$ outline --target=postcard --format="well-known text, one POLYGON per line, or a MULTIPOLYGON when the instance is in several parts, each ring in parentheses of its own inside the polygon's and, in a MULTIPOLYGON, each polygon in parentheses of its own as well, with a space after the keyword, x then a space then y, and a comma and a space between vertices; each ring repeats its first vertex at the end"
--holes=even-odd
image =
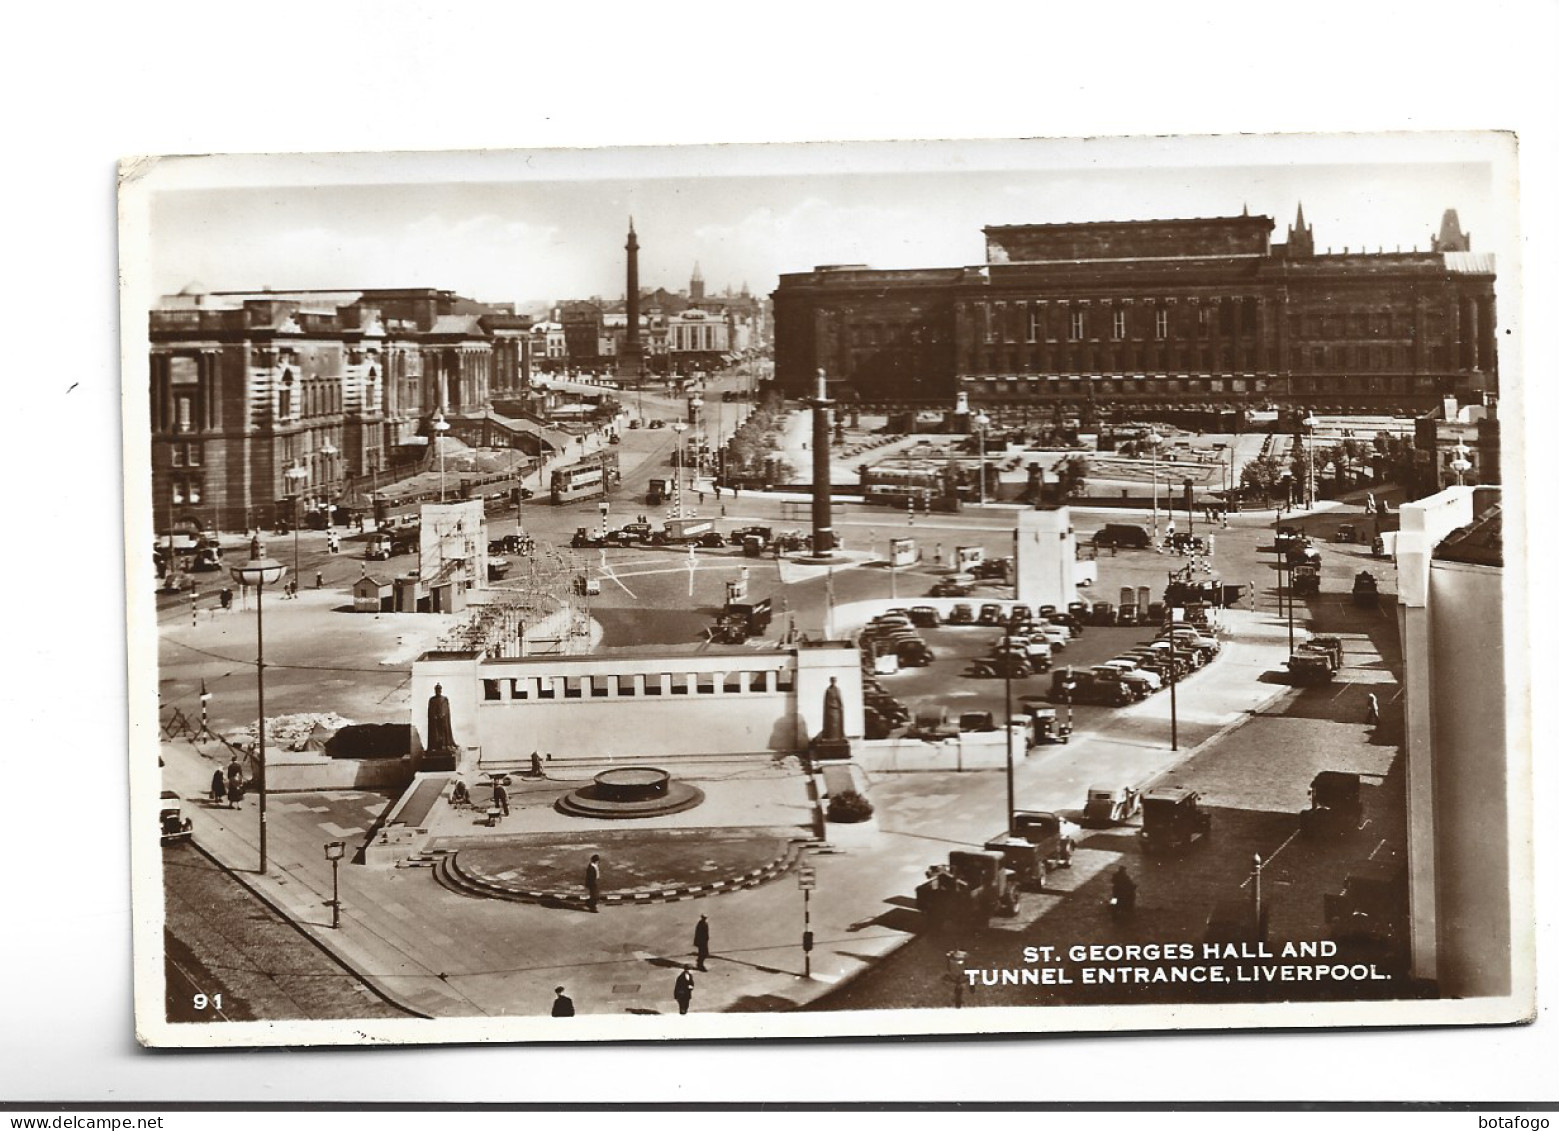
POLYGON ((1536 1010, 1522 430, 1519 245, 1514 136, 1468 133, 906 142, 575 150, 139 157, 121 163, 122 328, 137 1035, 154 1047, 591 1041, 1523 1023, 1536 1010))

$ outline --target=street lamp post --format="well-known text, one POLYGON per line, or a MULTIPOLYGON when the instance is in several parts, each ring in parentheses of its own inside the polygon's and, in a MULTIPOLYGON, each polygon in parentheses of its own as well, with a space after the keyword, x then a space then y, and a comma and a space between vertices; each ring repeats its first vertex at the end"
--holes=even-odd
POLYGON ((432 429, 434 433, 434 442, 438 449, 440 480, 440 491, 439 498, 441 503, 445 501, 445 456, 443 440, 444 434, 451 428, 440 409, 432 420, 432 429))
POLYGON ((325 856, 331 862, 332 868, 333 892, 330 904, 332 911, 331 929, 338 929, 340 920, 339 869, 340 862, 344 855, 346 845, 341 841, 327 842, 324 848, 325 856))
POLYGON ((1178 719, 1176 691, 1178 682, 1175 633, 1171 632, 1169 636, 1169 664, 1171 716, 1171 750, 1178 752, 1178 719))
POLYGON ((334 458, 338 453, 338 449, 327 439, 319 451, 324 458, 324 467, 322 475, 321 491, 325 497, 324 501, 326 508, 326 527, 328 531, 333 525, 335 503, 339 497, 332 486, 334 479, 334 458))
POLYGON ((689 426, 693 431, 693 439, 698 453, 697 460, 697 471, 701 473, 703 469, 703 448, 704 428, 702 415, 703 399, 699 396, 694 396, 689 403, 689 426))
POLYGON ((1152 493, 1152 534, 1155 547, 1159 544, 1159 519, 1157 485, 1157 453, 1162 437, 1154 430, 1150 430, 1146 439, 1150 448, 1151 458, 1152 493))
POLYGON ((293 565, 295 577, 299 575, 299 528, 301 524, 300 506, 303 480, 307 478, 307 469, 300 463, 295 463, 285 471, 285 477, 289 482, 288 496, 290 503, 290 516, 293 529, 294 553, 294 561, 293 565))
POLYGON ((983 506, 986 502, 985 434, 991 418, 982 410, 972 421, 976 427, 979 444, 979 503, 983 506))
POLYGON ((675 421, 671 426, 676 436, 675 474, 673 490, 674 495, 673 518, 683 518, 683 501, 682 478, 684 460, 682 439, 689 426, 683 421, 675 421))
POLYGON ((1006 826, 1008 837, 1014 836, 1015 812, 1014 743, 1012 697, 1012 668, 1014 657, 1010 651, 1005 650, 1001 653, 1005 682, 1006 736, 1006 790, 1007 812, 1006 826))
POLYGON ((255 585, 257 597, 257 692, 259 719, 257 731, 259 822, 259 873, 266 874, 268 865, 267 838, 266 725, 264 699, 263 609, 263 590, 265 585, 278 583, 284 575, 285 568, 281 563, 266 557, 258 535, 251 540, 249 561, 229 568, 233 579, 242 586, 255 585))
POLYGON ((1313 510, 1315 499, 1315 467, 1314 463, 1315 431, 1320 421, 1312 413, 1301 422, 1306 430, 1306 485, 1305 490, 1307 510, 1313 510))

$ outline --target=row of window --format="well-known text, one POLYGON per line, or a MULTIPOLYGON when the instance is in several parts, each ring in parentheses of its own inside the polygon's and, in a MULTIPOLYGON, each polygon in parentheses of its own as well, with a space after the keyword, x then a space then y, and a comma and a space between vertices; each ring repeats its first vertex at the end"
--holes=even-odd
POLYGON ((175 505, 198 504, 202 501, 203 487, 203 478, 175 477, 171 482, 171 491, 172 501, 175 505))
POLYGON ((791 692, 794 688, 794 672, 785 669, 762 671, 610 674, 483 679, 484 698, 489 701, 542 701, 669 696, 791 692))
POLYGON ((203 459, 203 443, 199 441, 175 442, 170 445, 171 465, 175 467, 198 467, 202 465, 203 459))
MULTIPOLYGON (((1020 367, 1026 371, 1045 368, 1064 373, 1086 374, 1128 371, 1137 372, 1173 370, 1230 371, 1265 367, 1264 351, 1241 346, 1233 347, 1214 345, 1189 346, 1177 344, 1171 346, 1075 347, 1042 351, 1042 360, 1033 355, 1021 360, 1020 367)), ((977 349, 973 368, 999 370, 1010 366, 993 358, 999 354, 998 349, 977 349)))
POLYGON ((1193 377, 1181 378, 1156 376, 1140 380, 1133 377, 1108 376, 1092 382, 1080 377, 1066 377, 1056 382, 1040 381, 1036 382, 999 380, 980 384, 979 388, 996 394, 1042 392, 1078 397, 1086 395, 1087 384, 1091 383, 1096 392, 1106 396, 1127 393, 1190 393, 1261 392, 1268 386, 1266 378, 1222 377, 1193 377))
MULTIPOLYGON (((1146 337, 1147 325, 1139 311, 1147 310, 1151 315, 1152 337, 1162 342, 1170 337, 1170 308, 1162 302, 1149 307, 1129 307, 1117 304, 1102 310, 1077 307, 1062 311, 1067 341, 1095 340, 1103 323, 1090 319, 1090 315, 1107 315, 1109 340, 1122 341, 1129 336, 1146 337)), ((1059 327, 1049 320, 1052 316, 1046 307, 1024 303, 997 303, 977 306, 985 343, 1014 342, 1021 331, 1026 342, 1057 341, 1059 327)), ((1203 338, 1257 332, 1258 305, 1254 300, 1224 299, 1217 302, 1196 306, 1194 320, 1195 337, 1203 338)))

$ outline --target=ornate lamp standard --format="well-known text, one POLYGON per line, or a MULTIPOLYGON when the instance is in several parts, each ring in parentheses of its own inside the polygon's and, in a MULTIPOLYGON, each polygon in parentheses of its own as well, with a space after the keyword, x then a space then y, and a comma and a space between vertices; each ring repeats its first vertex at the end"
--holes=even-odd
POLYGON ((330 529, 333 524, 335 501, 332 497, 335 493, 331 485, 334 480, 334 458, 339 451, 328 438, 318 451, 324 459, 321 488, 326 497, 324 501, 327 509, 326 528, 330 529))
POLYGON ((979 444, 979 504, 984 505, 986 501, 985 433, 991 421, 989 417, 982 409, 972 421, 976 428, 979 444))
POLYGON ((291 520, 294 538, 294 572, 296 577, 299 572, 299 527, 301 522, 300 505, 303 480, 308 478, 308 470, 300 463, 295 463, 285 471, 284 476, 288 483, 288 497, 290 502, 291 520))
POLYGON ((1306 480, 1305 491, 1306 499, 1305 504, 1307 510, 1313 509, 1315 498, 1315 486, 1314 441, 1315 431, 1319 423, 1319 419, 1311 413, 1301 422, 1306 431, 1306 480))
POLYGON ((674 421, 671 426, 676 436, 675 474, 674 483, 674 518, 683 518, 683 503, 682 476, 684 460, 682 438, 688 427, 687 423, 682 421, 674 421))
POLYGON ((325 844, 324 848, 325 856, 332 863, 333 885, 333 892, 332 899, 329 903, 332 909, 332 929, 339 929, 340 913, 341 905, 339 891, 339 864, 345 853, 345 844, 341 841, 332 841, 325 844))
POLYGON ((1456 484, 1463 487, 1465 475, 1472 468, 1472 464, 1467 458, 1469 450, 1463 441, 1459 440, 1452 450, 1454 458, 1448 466, 1456 475, 1456 484))
POLYGON ((257 536, 250 542, 250 557, 247 562, 228 568, 232 578, 242 586, 255 586, 257 596, 257 692, 259 719, 257 731, 259 819, 259 873, 266 874, 268 865, 267 839, 266 726, 264 696, 263 613, 263 590, 266 584, 277 584, 285 574, 284 564, 265 556, 262 544, 257 536))
POLYGON ((440 502, 445 502, 445 470, 443 437, 450 427, 441 410, 436 412, 431 425, 434 435, 434 442, 438 450, 440 477, 440 502))
POLYGON ((1156 548, 1159 542, 1159 519, 1157 485, 1157 451, 1164 439, 1154 430, 1150 429, 1145 439, 1150 448, 1151 460, 1152 488, 1152 533, 1153 542, 1156 548))
POLYGON ((697 445, 698 456, 695 470, 700 473, 703 471, 703 447, 704 431, 702 415, 702 409, 704 402, 700 396, 694 396, 689 403, 689 425, 694 431, 694 439, 697 445))

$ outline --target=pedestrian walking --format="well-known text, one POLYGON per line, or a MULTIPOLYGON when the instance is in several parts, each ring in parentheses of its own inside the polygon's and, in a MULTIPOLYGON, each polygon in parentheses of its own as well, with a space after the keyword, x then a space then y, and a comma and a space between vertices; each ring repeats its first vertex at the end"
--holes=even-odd
POLYGON ((1374 693, 1370 693, 1367 698, 1366 724, 1372 726, 1378 724, 1380 716, 1379 711, 1379 706, 1377 697, 1374 693))
POLYGON ((684 1015, 688 1013, 693 994, 695 981, 690 967, 684 964, 677 978, 674 988, 673 995, 679 1007, 679 1013, 684 1015))
MULTIPOLYGON (((316 589, 322 589, 324 580, 322 571, 316 571, 316 589)), ((295 592, 293 596, 296 596, 295 592)))
POLYGON ((943 546, 939 541, 935 548, 935 566, 940 569, 943 565, 943 546))
POLYGON ((571 998, 566 995, 564 986, 555 987, 555 996, 551 1010, 551 1017, 575 1017, 575 1008, 571 998))
POLYGON ((540 753, 534 751, 530 757, 531 769, 531 776, 537 778, 546 778, 540 753))
POLYGON ((718 483, 714 485, 714 491, 716 500, 719 501, 722 495, 722 488, 718 483))
POLYGON ((233 602, 233 593, 231 587, 225 587, 220 592, 219 599, 221 607, 224 611, 230 610, 233 602))
POLYGON ((236 809, 241 808, 241 804, 244 788, 241 774, 229 776, 227 782, 227 798, 229 808, 236 809))
POLYGON ((223 771, 219 766, 213 773, 210 789, 210 798, 213 803, 220 804, 226 799, 226 779, 223 771))
POLYGON ((501 815, 506 817, 510 814, 508 794, 506 789, 501 780, 493 782, 493 806, 499 809, 501 815))
POLYGON ((585 886, 587 891, 589 910, 594 913, 598 911, 598 905, 601 874, 600 858, 599 854, 593 854, 590 859, 585 872, 585 886))
POLYGON ((699 971, 706 971, 706 965, 710 952, 710 930, 707 915, 701 915, 699 920, 694 929, 694 943, 697 954, 697 967, 699 971))

